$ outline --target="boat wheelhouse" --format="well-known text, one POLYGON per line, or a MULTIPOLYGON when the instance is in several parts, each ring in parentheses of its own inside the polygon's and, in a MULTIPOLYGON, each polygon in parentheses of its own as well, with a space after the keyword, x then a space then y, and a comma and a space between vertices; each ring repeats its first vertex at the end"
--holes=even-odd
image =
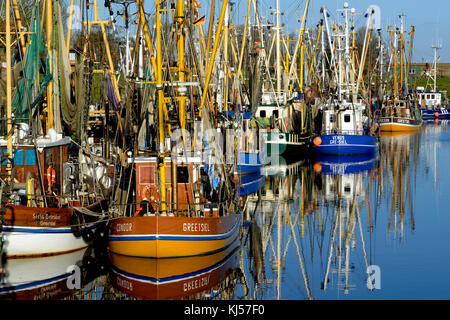
POLYGON ((364 107, 361 103, 354 104, 344 101, 339 105, 332 105, 324 109, 322 115, 322 130, 318 136, 313 139, 314 149, 317 154, 375 154, 378 150, 378 145, 376 137, 367 133, 368 119, 363 114, 364 107))
POLYGON ((422 116, 422 119, 433 119, 437 118, 442 119, 450 119, 450 110, 448 110, 448 107, 443 104, 442 98, 443 92, 425 91, 423 87, 417 87, 416 91, 417 95, 417 103, 419 104, 422 116))

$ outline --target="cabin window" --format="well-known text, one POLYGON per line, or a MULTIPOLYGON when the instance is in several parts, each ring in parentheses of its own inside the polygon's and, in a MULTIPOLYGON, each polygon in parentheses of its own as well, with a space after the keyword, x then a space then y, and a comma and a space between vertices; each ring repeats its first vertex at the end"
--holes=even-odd
POLYGON ((36 165, 36 157, 35 150, 33 149, 26 149, 26 165, 36 165))
POLYGON ((139 169, 139 184, 154 184, 155 182, 155 167, 153 166, 140 166, 139 169))
MULTIPOLYGON (((13 150, 14 162, 15 165, 23 165, 24 163, 23 158, 24 152, 23 154, 23 149, 15 149, 17 150, 13 150)), ((7 159, 7 149, 4 149, 2 150, 4 158, 1 162, 1 165, 7 165, 8 160, 7 159)))
POLYGON ((262 117, 266 117, 266 111, 265 110, 261 110, 259 114, 261 118, 262 117))
POLYGON ((273 116, 276 118, 280 117, 279 116, 279 114, 278 110, 274 110, 273 112, 273 116))
POLYGON ((430 99, 430 95, 428 93, 427 95, 427 99, 430 99))
POLYGON ((435 95, 433 93, 431 96, 431 99, 435 99, 435 95))
POLYGON ((189 183, 189 174, 188 167, 186 166, 177 166, 177 182, 180 183, 185 183, 183 184, 189 183))
POLYGON ((349 193, 351 192, 351 187, 348 185, 347 184, 344 188, 344 192, 348 194, 349 193))
POLYGON ((330 113, 329 120, 330 123, 335 122, 335 117, 332 113, 331 115, 330 113))
POLYGON ((344 115, 344 122, 346 122, 347 123, 351 121, 351 116, 349 114, 345 114, 347 115, 344 115))

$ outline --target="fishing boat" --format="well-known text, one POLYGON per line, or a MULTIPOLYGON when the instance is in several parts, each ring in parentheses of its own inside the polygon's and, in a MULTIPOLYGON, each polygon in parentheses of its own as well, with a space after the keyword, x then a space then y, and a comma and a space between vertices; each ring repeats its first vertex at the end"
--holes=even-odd
POLYGON ((202 186, 209 186, 209 181, 205 172, 201 169, 202 165, 199 158, 192 158, 185 161, 178 161, 175 169, 170 158, 165 158, 166 171, 177 170, 177 179, 176 184, 172 179, 173 175, 168 175, 165 184, 173 189, 166 196, 173 201, 162 203, 160 192, 160 185, 157 179, 158 166, 156 157, 152 158, 133 158, 136 169, 136 187, 137 193, 136 200, 139 205, 133 217, 123 217, 113 220, 111 224, 111 234, 109 238, 109 251, 118 254, 137 257, 167 258, 172 257, 193 256, 211 253, 225 248, 239 235, 241 222, 240 214, 234 213, 226 214, 227 207, 220 203, 217 192, 213 190, 213 199, 202 186))
MULTIPOLYGON (((403 36, 404 31, 403 22, 404 15, 400 15, 402 25, 393 32, 389 26, 389 31, 391 39, 393 66, 393 92, 392 97, 390 97, 383 102, 381 106, 381 115, 379 121, 379 127, 380 131, 401 132, 411 132, 420 130, 422 123, 422 117, 419 109, 418 104, 408 91, 407 85, 408 83, 408 79, 404 77, 404 71, 405 65, 403 62, 404 49, 403 36), (400 59, 400 87, 398 89, 397 78, 397 60, 400 59), (392 41, 392 36, 399 41, 392 41)), ((414 27, 412 27, 410 45, 412 45, 412 39, 414 32, 414 27)))
MULTIPOLYGON (((199 107, 204 107, 198 114, 201 120, 197 131, 187 123, 184 108, 189 106, 193 112, 198 105, 186 105, 186 90, 197 90, 199 83, 187 83, 179 71, 177 82, 162 82, 162 69, 163 61, 161 33, 166 31, 161 28, 160 17, 165 10, 157 0, 156 24, 157 28, 155 73, 158 92, 157 106, 158 118, 153 124, 158 128, 157 140, 154 147, 136 151, 129 155, 127 164, 133 176, 122 190, 127 195, 125 208, 120 204, 116 205, 117 217, 111 221, 108 248, 111 253, 127 256, 145 258, 168 258, 200 256, 219 252, 225 250, 239 237, 241 228, 241 216, 237 202, 238 198, 232 180, 236 168, 233 164, 228 165, 216 135, 220 128, 216 127, 212 112, 205 104, 208 90, 204 89, 199 107), (167 107, 166 102, 170 102, 172 98, 166 96, 175 85, 185 87, 185 91, 177 90, 176 97, 178 112, 177 126, 169 127, 171 123, 163 116, 167 107), (173 133, 177 128, 180 134, 178 136, 173 133), (193 143, 188 140, 188 136, 193 137, 193 143), (189 151, 194 144, 194 153, 189 151)), ((142 3, 138 2, 139 18, 144 31, 148 49, 152 47, 142 3)), ((184 65, 185 41, 178 41, 178 65, 184 65)), ((176 5, 177 17, 185 22, 185 9, 184 1, 179 0, 176 5)), ((210 59, 214 59, 223 24, 221 18, 210 59)), ((204 88, 208 88, 214 60, 209 65, 204 88)), ((186 32, 181 21, 177 21, 180 33, 186 32)), ((222 18, 227 7, 226 0, 222 5, 221 14, 222 18)), ((149 86, 147 90, 155 89, 149 86)), ((239 155, 239 150, 234 150, 239 155)))
MULTIPOLYGON (((266 146, 266 151, 268 158, 270 155, 297 158, 298 154, 306 151, 311 134, 309 125, 310 111, 307 104, 306 91, 303 87, 303 80, 300 80, 300 91, 289 91, 282 78, 293 77, 294 71, 297 64, 296 57, 300 48, 304 51, 304 30, 306 15, 308 11, 309 1, 306 2, 301 27, 301 34, 298 39, 295 52, 288 70, 284 75, 281 58, 281 31, 279 1, 277 0, 274 12, 276 19, 276 23, 274 27, 274 41, 276 45, 276 58, 274 64, 276 83, 272 84, 269 73, 265 48, 258 47, 255 52, 257 59, 262 59, 265 63, 265 67, 266 81, 262 84, 261 89, 260 100, 255 110, 254 116, 258 123, 259 129, 266 146)), ((300 60, 301 68, 303 68, 303 59, 300 60)), ((259 82, 259 78, 254 81, 259 82)))
MULTIPOLYGON (((437 58, 437 50, 441 48, 441 45, 433 45, 432 47, 434 50, 434 57, 433 68, 430 70, 426 70, 425 74, 431 79, 433 83, 433 87, 429 90, 426 91, 424 87, 417 87, 416 90, 417 102, 420 106, 421 113, 422 119, 426 120, 431 119, 450 119, 450 111, 448 105, 446 105, 443 98, 447 99, 444 92, 439 92, 436 87, 437 67, 437 62, 441 57, 437 58)), ((427 88, 429 87, 427 82, 427 88)))
POLYGON ((382 108, 381 115, 379 123, 380 131, 403 132, 412 132, 420 130, 422 123, 422 119, 420 114, 417 109, 412 106, 411 101, 405 100, 399 100, 394 103, 390 104, 391 100, 385 103, 382 108))
MULTIPOLYGON (((349 42, 348 14, 349 10, 348 5, 343 8, 346 22, 345 33, 339 34, 331 35, 327 27, 328 34, 328 38, 335 37, 339 40, 335 42, 335 48, 331 51, 336 50, 338 62, 334 67, 338 69, 336 72, 337 91, 335 96, 330 97, 326 103, 322 106, 318 117, 319 121, 322 125, 318 134, 312 141, 314 148, 315 154, 373 154, 378 152, 378 144, 376 136, 369 129, 373 124, 370 118, 370 108, 367 104, 358 94, 358 90, 364 64, 361 64, 358 75, 355 74, 355 67, 353 66, 352 59, 344 59, 345 56, 351 57, 349 42), (344 77, 349 80, 344 81, 344 77)), ((372 11, 369 10, 367 27, 366 28, 366 39, 370 26, 369 21, 372 16, 372 11)), ((325 6, 322 9, 325 23, 328 26, 327 14, 325 6)), ((367 53, 367 47, 363 47, 361 61, 365 61, 365 56, 367 53)))
MULTIPOLYGON (((72 139, 62 133, 61 123, 51 116, 53 111, 47 107, 47 117, 43 116, 44 121, 40 122, 39 110, 35 109, 37 116, 28 111, 32 108, 31 104, 37 107, 42 103, 45 86, 50 84, 59 85, 61 79, 57 77, 51 82, 43 82, 40 93, 33 97, 30 87, 39 77, 40 68, 32 69, 40 64, 40 54, 46 53, 40 46, 43 37, 40 30, 39 9, 37 5, 35 9, 34 31, 28 48, 25 66, 27 81, 19 82, 14 103, 16 115, 26 115, 27 118, 16 117, 13 124, 12 110, 11 69, 11 44, 7 43, 7 76, 6 123, 4 135, 0 139, 0 148, 2 152, 0 171, 1 176, 0 187, 0 208, 3 215, 3 230, 4 248, 7 258, 19 258, 55 255, 73 252, 87 247, 94 235, 93 228, 105 218, 107 187, 100 192, 95 191, 95 186, 86 184, 80 170, 86 168, 83 152, 90 157, 90 169, 94 170, 97 162, 92 154, 74 144, 72 139), (39 133, 41 124, 45 134, 39 133), (29 94, 28 99, 23 98, 29 94)), ((7 15, 6 31, 7 40, 11 41, 9 7, 7 3, 7 15)), ((46 98, 46 103, 50 105, 57 96, 51 89, 46 98)), ((59 18, 55 34, 62 35, 62 23, 59 18)), ((56 2, 55 14, 60 14, 59 2, 56 2)), ((45 69, 48 76, 49 67, 45 69)), ((55 69, 54 74, 58 75, 55 69)))
POLYGON ((164 259, 149 259, 126 256, 110 253, 111 270, 110 274, 112 279, 113 285, 123 293, 135 298, 155 300, 180 299, 186 298, 201 293, 209 294, 212 288, 217 288, 223 280, 233 273, 237 266, 237 252, 240 243, 239 238, 225 250, 207 255, 191 257, 164 259))

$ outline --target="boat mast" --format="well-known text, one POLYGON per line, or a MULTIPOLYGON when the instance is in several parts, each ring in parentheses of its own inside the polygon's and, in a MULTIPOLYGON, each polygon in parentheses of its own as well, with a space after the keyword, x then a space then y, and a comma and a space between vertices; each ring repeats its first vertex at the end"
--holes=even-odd
MULTIPOLYGON (((53 18, 52 0, 46 0, 46 28, 47 44, 48 62, 49 72, 52 73, 52 24, 53 18)), ((53 80, 50 80, 47 86, 47 114, 46 131, 48 132, 49 129, 54 127, 53 118, 53 80)))
POLYGON ((281 52, 280 51, 280 21, 279 14, 280 16, 279 5, 279 0, 276 0, 276 13, 275 11, 276 19, 276 71, 277 87, 276 96, 278 102, 280 91, 281 93, 281 71, 280 60, 281 62, 280 56, 281 52))
POLYGON ((13 160, 12 139, 12 134, 10 134, 12 129, 12 98, 11 91, 12 87, 11 64, 11 45, 10 6, 10 0, 6 0, 6 58, 6 99, 7 105, 6 109, 7 117, 7 133, 8 137, 7 144, 7 148, 8 160, 6 170, 8 179, 11 183, 12 165, 13 160))
POLYGON ((403 94, 405 88, 404 83, 404 67, 403 54, 404 44, 403 40, 404 28, 404 19, 405 13, 404 15, 403 13, 399 15, 401 23, 400 28, 400 37, 399 41, 400 57, 400 79, 402 94, 403 94))
POLYGON ((436 92, 436 84, 437 66, 437 50, 442 48, 441 47, 439 44, 435 44, 437 45, 432 45, 432 47, 434 51, 434 58, 433 75, 433 92, 436 92))
POLYGON ((177 0, 176 13, 176 18, 178 29, 178 72, 179 80, 181 87, 178 88, 177 93, 182 96, 179 101, 179 118, 183 136, 184 136, 185 124, 185 110, 186 98, 184 95, 187 88, 183 85, 185 81, 185 58, 184 60, 185 52, 185 45, 184 22, 184 12, 185 8, 184 4, 184 0, 177 0))
POLYGON ((158 92, 158 113, 159 135, 159 152, 161 161, 159 165, 160 175, 160 194, 161 212, 164 214, 166 211, 166 198, 165 175, 165 162, 164 160, 165 156, 164 139, 165 135, 164 128, 164 117, 163 113, 164 105, 164 96, 162 82, 162 65, 161 42, 161 33, 160 10, 160 0, 156 0, 156 32, 157 52, 156 63, 157 67, 156 72, 156 88, 158 92))

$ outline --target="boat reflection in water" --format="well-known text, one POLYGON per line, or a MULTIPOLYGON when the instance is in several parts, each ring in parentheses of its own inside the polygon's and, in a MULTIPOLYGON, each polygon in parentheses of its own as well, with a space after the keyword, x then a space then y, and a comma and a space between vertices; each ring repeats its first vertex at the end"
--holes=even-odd
POLYGON ((113 286, 128 297, 149 300, 162 300, 192 298, 197 299, 214 298, 233 299, 227 294, 232 294, 235 287, 232 280, 241 273, 237 268, 237 253, 241 240, 238 238, 222 251, 207 255, 176 258, 159 259, 145 258, 126 256, 110 253, 111 270, 110 277, 113 286))
POLYGON ((265 189, 250 198, 246 221, 250 220, 254 232, 248 244, 244 242, 243 249, 247 254, 250 272, 244 273, 252 299, 292 299, 322 297, 327 297, 326 291, 332 282, 344 287, 344 292, 348 293, 350 286, 350 272, 356 267, 350 256, 351 250, 356 249, 356 238, 358 230, 362 239, 362 251, 366 265, 356 271, 367 279, 367 268, 369 264, 364 242, 363 229, 360 210, 364 204, 368 207, 365 195, 365 186, 376 173, 379 157, 375 155, 331 156, 323 155, 315 159, 311 163, 303 162, 288 165, 281 168, 267 168, 266 172, 271 173, 267 177, 265 189), (271 270, 266 270, 267 261, 271 262, 271 270), (301 294, 292 294, 292 290, 301 292, 301 294), (296 279, 296 281, 283 281, 283 279, 296 279), (316 288, 321 288, 320 292, 314 294, 316 288))
POLYGON ((419 148, 421 133, 381 133, 380 140, 381 150, 384 156, 380 160, 380 177, 379 185, 389 189, 392 185, 392 189, 384 190, 387 195, 392 194, 391 199, 388 227, 388 231, 393 232, 394 238, 398 235, 400 240, 404 239, 404 229, 406 222, 410 223, 411 231, 415 229, 413 210, 413 204, 412 199, 414 199, 413 191, 410 185, 412 181, 416 181, 416 177, 412 176, 416 173, 415 166, 418 162, 419 154, 419 148), (409 217, 409 221, 405 220, 409 217))
POLYGON ((2 277, 0 283, 0 300, 49 300, 72 299, 83 296, 82 291, 86 289, 86 286, 91 286, 93 282, 98 275, 96 268, 98 259, 94 259, 90 247, 75 252, 53 256, 17 259, 8 259, 6 263, 3 267, 2 277))

